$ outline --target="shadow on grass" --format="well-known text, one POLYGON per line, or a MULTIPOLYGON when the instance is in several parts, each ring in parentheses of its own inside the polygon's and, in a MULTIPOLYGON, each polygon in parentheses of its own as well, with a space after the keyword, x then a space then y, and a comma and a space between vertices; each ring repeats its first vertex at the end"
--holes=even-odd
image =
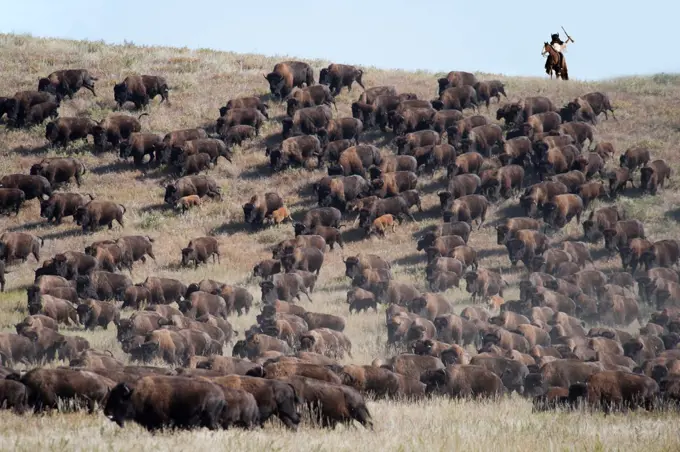
POLYGON ((346 292, 352 289, 351 282, 348 277, 344 283, 340 283, 340 282, 324 286, 324 292, 346 292))
POLYGON ((50 225, 45 219, 41 221, 31 222, 24 223, 16 226, 12 226, 5 229, 7 231, 12 232, 21 231, 34 230, 44 226, 50 225))
POLYGON ((173 211, 173 207, 171 205, 164 203, 159 203, 157 204, 153 204, 142 207, 139 210, 140 213, 164 213, 168 212, 173 211))
POLYGON ((232 235, 241 232, 249 233, 252 232, 258 232, 265 229, 268 229, 268 226, 261 227, 253 229, 250 224, 243 222, 232 222, 226 223, 214 228, 210 231, 210 235, 232 235))
MULTIPOLYGON (((591 255, 595 263, 600 261, 607 262, 611 261, 615 259, 618 260, 620 254, 616 253, 611 253, 603 247, 595 250, 591 250, 591 255)), ((620 264, 620 259, 619 262, 620 264)))
POLYGON ((51 150, 51 145, 45 145, 41 146, 34 147, 20 146, 12 149, 11 154, 17 154, 23 156, 32 156, 41 154, 45 154, 51 150))
MULTIPOLYGON (((157 266, 160 270, 164 270, 176 272, 190 270, 194 270, 193 264, 189 266, 181 266, 181 251, 178 249, 176 253, 170 257, 171 261, 162 265, 157 266)), ((198 269, 201 269, 201 265, 199 265, 198 269)))
POLYGON ((81 228, 74 224, 75 228, 62 231, 48 233, 43 235, 41 235, 42 239, 47 240, 55 240, 80 236, 84 234, 81 228))
MULTIPOLYGON (((439 205, 434 205, 429 208, 425 209, 421 212, 416 209, 414 212, 412 209, 412 213, 417 222, 428 220, 438 219, 442 218, 441 210, 439 205)), ((432 225, 434 229, 437 225, 432 225)))
MULTIPOLYGON (((364 131, 360 138, 360 144, 369 144, 378 147, 388 147, 393 140, 394 135, 390 132, 383 133, 383 132, 376 128, 368 131, 364 131)), ((396 155, 396 148, 395 150, 394 150, 396 155)))
POLYGON ((243 171, 239 174, 239 178, 247 180, 253 180, 271 177, 274 173, 270 167, 269 162, 265 163, 259 164, 249 167, 243 171))
POLYGON ((665 212, 664 215, 665 217, 677 222, 680 222, 680 207, 674 209, 672 209, 665 212))
POLYGON ((273 149, 277 147, 282 143, 283 139, 282 133, 278 132, 266 136, 261 142, 262 143, 259 148, 262 149, 263 154, 266 148, 273 149))
POLYGON ((419 192, 425 194, 436 193, 447 189, 447 183, 437 178, 428 177, 427 174, 423 176, 419 176, 419 192))
POLYGON ((507 250, 504 248, 486 248, 477 250, 477 256, 479 260, 486 258, 497 257, 507 256, 507 250))
POLYGON ((351 228, 352 224, 351 221, 345 230, 345 228, 342 229, 342 239, 344 243, 353 243, 362 241, 366 239, 365 231, 361 228, 357 227, 355 228, 351 228))
POLYGON ((499 218, 498 220, 491 222, 486 222, 485 224, 490 226, 495 227, 506 222, 510 218, 523 217, 527 216, 525 211, 517 202, 498 208, 495 213, 499 218))
MULTIPOLYGON (((425 264, 427 261, 427 254, 420 252, 416 252, 416 253, 396 259, 390 262, 392 265, 411 266, 421 264, 425 264)), ((415 252, 415 246, 414 249, 415 252)))
POLYGON ((119 161, 112 162, 108 164, 95 167, 87 169, 92 174, 100 175, 108 173, 117 173, 122 172, 133 171, 137 169, 131 164, 123 160, 117 160, 119 161))
MULTIPOLYGON (((309 209, 320 207, 316 198, 313 199, 305 198, 301 196, 299 200, 293 203, 286 204, 289 209, 294 209, 298 207, 304 208, 308 210, 309 209)), ((291 215, 294 218, 303 216, 303 213, 297 212, 291 215)))

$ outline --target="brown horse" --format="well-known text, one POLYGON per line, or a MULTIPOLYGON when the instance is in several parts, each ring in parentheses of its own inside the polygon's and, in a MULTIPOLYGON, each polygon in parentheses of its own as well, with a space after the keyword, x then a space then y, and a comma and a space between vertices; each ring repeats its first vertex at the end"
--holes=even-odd
POLYGON ((561 59, 562 60, 560 65, 560 54, 548 43, 544 41, 544 47, 541 55, 549 54, 548 61, 546 67, 550 71, 549 73, 552 80, 553 72, 555 73, 556 78, 561 78, 564 80, 569 80, 567 66, 566 61, 563 56, 561 59))

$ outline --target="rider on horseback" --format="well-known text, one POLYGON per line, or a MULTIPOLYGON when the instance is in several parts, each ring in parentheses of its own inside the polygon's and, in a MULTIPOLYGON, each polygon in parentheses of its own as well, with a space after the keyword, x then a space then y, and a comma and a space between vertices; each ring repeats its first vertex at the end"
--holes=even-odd
MULTIPOLYGON (((566 46, 570 39, 569 37, 566 42, 565 42, 560 39, 559 33, 551 34, 551 40, 550 44, 555 51, 558 52, 560 60, 559 61, 559 67, 562 67, 564 59, 563 51, 566 50, 566 46)), ((551 71, 550 56, 548 56, 545 65, 546 73, 550 75, 551 71)))

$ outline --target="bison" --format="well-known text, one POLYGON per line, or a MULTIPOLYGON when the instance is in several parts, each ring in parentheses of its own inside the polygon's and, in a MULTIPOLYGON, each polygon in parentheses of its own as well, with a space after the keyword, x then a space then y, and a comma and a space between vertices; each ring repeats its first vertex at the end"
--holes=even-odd
POLYGON ((351 93, 352 85, 355 82, 365 90, 362 80, 363 70, 359 69, 354 66, 341 64, 332 63, 327 68, 321 69, 319 76, 319 83, 329 86, 335 97, 339 94, 342 88, 346 86, 351 93))
POLYGON ((170 89, 165 78, 161 76, 141 75, 127 76, 122 82, 114 85, 114 99, 120 108, 125 103, 129 101, 134 103, 137 110, 148 105, 150 100, 159 95, 161 96, 161 103, 168 100, 169 91, 170 89))

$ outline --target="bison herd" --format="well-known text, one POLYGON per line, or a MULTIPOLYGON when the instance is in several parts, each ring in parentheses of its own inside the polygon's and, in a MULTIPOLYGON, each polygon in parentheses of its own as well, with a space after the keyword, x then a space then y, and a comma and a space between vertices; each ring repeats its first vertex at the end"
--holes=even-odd
MULTIPOLYGON (((230 316, 247 314, 255 303, 247 288, 208 279, 189 284, 170 278, 150 277, 137 284, 123 272, 155 258, 153 238, 137 235, 91 243, 84 250, 61 252, 44 261, 26 291, 28 316, 16 325, 16 333, 0 333, 0 405, 20 412, 65 409, 58 401, 66 398, 103 413, 121 426, 131 420, 147 428, 253 428, 276 416, 288 428, 297 429, 303 407, 323 427, 356 421, 372 429, 367 397, 412 401, 438 394, 454 397, 499 398, 513 392, 532 399, 536 411, 582 405, 607 410, 657 407, 680 398, 680 278, 674 267, 680 258, 680 244, 675 240, 649 240, 643 223, 616 206, 601 206, 596 200, 611 200, 630 189, 656 194, 672 174, 669 166, 644 147, 629 148, 614 162, 614 145, 596 140, 598 115, 615 112, 606 93, 587 93, 560 107, 542 95, 504 103, 494 119, 480 113, 480 107, 506 95, 504 83, 454 71, 436 81, 437 98, 426 100, 392 86, 364 87, 362 69, 334 63, 320 71, 318 84, 310 64, 287 60, 265 75, 273 101, 286 103, 280 142, 265 149, 273 173, 294 166, 328 171, 312 185, 319 205, 294 220, 284 198, 274 191, 255 194, 243 206, 244 221, 255 230, 288 222, 295 234, 272 247, 272 257, 254 264, 252 276, 260 278, 261 310, 252 326, 240 334, 229 323, 230 316), (342 258, 350 285, 346 298, 349 314, 385 310, 386 356, 362 365, 340 363, 353 352, 344 317, 306 310, 300 296, 311 302, 327 253, 344 246, 342 228, 362 230, 365 237, 390 235, 405 219, 415 222, 413 208, 421 212, 422 181, 438 181, 440 173, 446 188, 439 192, 441 223, 419 231, 415 250, 425 256, 425 288, 395 279, 391 262, 368 252, 342 258), (479 250, 467 244, 501 204, 521 210, 523 216, 507 216, 496 226, 498 245, 505 246, 511 267, 523 267, 518 299, 505 300, 510 287, 500 269, 480 266, 479 250), (112 322, 121 348, 136 365, 125 364, 105 350, 93 349, 84 337, 60 334, 60 326, 107 329, 112 322), (337 117, 336 95, 356 82, 364 91, 351 105, 352 117, 337 117), (590 251, 600 247, 605 256, 621 256, 621 271, 598 269, 590 251), (463 287, 473 303, 460 312, 446 292, 463 287), (574 218, 583 232, 582 241, 555 238, 574 218), (58 359, 69 361, 69 367, 37 367, 24 373, 10 368, 17 364, 38 365, 58 359), (377 132, 392 138, 388 150, 367 143, 366 136, 377 132), (640 333, 626 332, 637 321, 640 333), (232 342, 232 357, 222 352, 232 342)), ((186 211, 223 195, 214 178, 203 174, 221 157, 231 162, 235 147, 255 138, 270 120, 267 104, 259 96, 229 99, 213 126, 170 131, 164 136, 142 131, 142 117, 114 113, 101 121, 57 115, 60 104, 84 87, 95 95, 95 78, 86 70, 63 70, 40 79, 37 91, 22 91, 0 101, 0 112, 12 127, 32 126, 50 119, 44 134, 51 145, 63 147, 92 135, 95 153, 113 147, 139 167, 164 166, 181 177, 165 187, 165 204, 186 211)), ((71 157, 44 159, 31 166, 29 174, 8 174, 0 179, 0 210, 17 215, 25 202, 38 198, 41 217, 58 225, 68 216, 86 233, 124 223, 126 207, 113 201, 59 190, 73 181, 79 186, 88 169, 71 157)), ((156 96, 167 102, 170 88, 163 76, 129 76, 113 87, 115 102, 146 109, 156 96)), ((0 281, 5 289, 5 266, 39 258, 43 240, 27 232, 4 232, 0 238, 0 281)), ((178 256, 182 266, 220 265, 220 238, 194 237, 178 256)))

